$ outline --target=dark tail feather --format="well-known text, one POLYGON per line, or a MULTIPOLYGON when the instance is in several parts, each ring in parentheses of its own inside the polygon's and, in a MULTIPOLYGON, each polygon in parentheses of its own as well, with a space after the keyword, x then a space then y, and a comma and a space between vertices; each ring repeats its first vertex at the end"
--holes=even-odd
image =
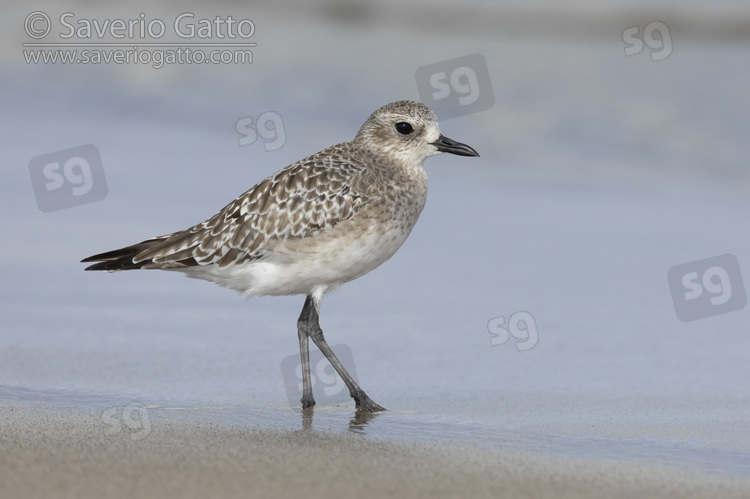
POLYGON ((81 261, 82 263, 95 262, 99 262, 86 268, 87 271, 113 271, 139 269, 152 263, 151 259, 134 263, 133 258, 142 251, 160 243, 164 241, 164 238, 153 238, 127 247, 95 255, 86 258, 81 261))

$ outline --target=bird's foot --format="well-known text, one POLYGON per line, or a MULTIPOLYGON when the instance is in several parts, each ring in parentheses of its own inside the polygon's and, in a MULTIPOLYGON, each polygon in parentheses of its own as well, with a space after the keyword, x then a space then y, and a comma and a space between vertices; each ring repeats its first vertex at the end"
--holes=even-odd
POLYGON ((354 400, 356 409, 368 412, 376 412, 385 411, 388 410, 373 401, 363 392, 357 394, 353 394, 352 397, 354 400))
POLYGON ((316 404, 314 398, 311 396, 307 397, 303 396, 301 400, 303 410, 312 408, 316 404))

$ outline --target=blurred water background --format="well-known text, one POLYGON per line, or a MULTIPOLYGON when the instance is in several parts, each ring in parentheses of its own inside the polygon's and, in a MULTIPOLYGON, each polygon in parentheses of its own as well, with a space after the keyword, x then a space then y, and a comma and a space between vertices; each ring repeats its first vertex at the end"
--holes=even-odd
MULTIPOLYGON (((489 109, 441 121, 443 134, 477 148, 482 158, 436 157, 427 161, 431 195, 420 222, 403 248, 381 268, 331 294, 323 303, 322 326, 330 343, 350 346, 359 380, 373 399, 391 410, 355 428, 370 437, 463 442, 571 456, 631 459, 750 478, 749 314, 747 307, 689 322, 678 321, 666 272, 673 266, 733 253, 746 277, 750 271, 750 182, 749 157, 750 5, 742 1, 572 2, 383 2, 375 4, 335 2, 224 2, 98 5, 81 1, 5 5, 0 34, 0 90, 4 180, 0 185, 4 221, 1 268, 0 391, 4 404, 103 411, 138 401, 153 415, 177 410, 235 424, 287 429, 300 427, 299 408, 289 408, 281 368, 283 358, 297 354, 296 321, 303 297, 261 298, 246 302, 231 292, 175 274, 143 271, 111 275, 84 273, 80 258, 199 223, 258 181, 287 164, 337 142, 349 140, 371 112, 389 101, 420 98, 415 75, 419 67, 477 53, 486 60, 494 101, 489 109), (54 26, 44 41, 62 43, 59 16, 71 11, 70 20, 162 19, 168 28, 180 13, 194 13, 194 19, 252 19, 252 64, 60 64, 26 63, 22 43, 37 42, 23 30, 31 11, 46 12, 54 26), (91 143, 99 150, 107 187, 104 199, 46 213, 39 209, 29 170, 31 158, 91 143), (537 338, 533 348, 514 338, 492 347, 491 329, 519 312, 529 312, 537 338), (277 128, 254 140, 238 132, 238 124, 265 114, 277 128), (666 26, 645 43, 644 29, 666 26)), ((351 405, 321 404, 311 425, 322 431, 350 431, 351 405)))

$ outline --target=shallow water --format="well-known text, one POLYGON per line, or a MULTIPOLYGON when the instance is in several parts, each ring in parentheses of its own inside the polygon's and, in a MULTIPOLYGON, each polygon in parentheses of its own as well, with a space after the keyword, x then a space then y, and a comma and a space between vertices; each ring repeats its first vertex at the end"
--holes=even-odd
POLYGON ((257 16, 259 44, 252 67, 172 67, 161 71, 135 66, 28 66, 5 53, 1 99, 10 128, 5 134, 6 179, 0 186, 5 214, 0 342, 0 394, 4 404, 95 410, 117 418, 138 413, 155 426, 166 413, 254 427, 360 433, 376 438, 469 443, 550 454, 651 462, 750 478, 747 307, 689 322, 677 320, 666 272, 674 266, 731 253, 745 272, 750 259, 746 82, 749 68, 746 42, 683 37, 691 23, 673 25, 673 56, 654 63, 646 53, 625 57, 620 34, 634 16, 605 13, 614 30, 611 38, 477 37, 459 29, 449 36, 425 29, 412 34, 376 23, 354 26, 319 14, 313 22, 268 8, 244 14, 257 16), (496 102, 490 110, 443 121, 442 132, 477 148, 482 158, 438 157, 427 161, 431 193, 421 220, 402 250, 381 268, 331 294, 323 303, 322 325, 330 344, 349 346, 359 382, 371 397, 391 411, 366 420, 355 419, 352 403, 326 400, 320 389, 337 387, 322 363, 317 408, 311 421, 288 403, 281 361, 297 354, 295 322, 304 301, 299 297, 244 300, 231 292, 174 274, 143 271, 110 275, 83 273, 80 258, 202 221, 249 186, 291 161, 350 137, 376 107, 399 98, 418 98, 414 77, 417 66, 478 52, 487 59, 496 102), (49 213, 39 211, 29 179, 28 162, 35 156, 91 142, 100 150, 108 187, 104 200, 49 213), (260 142, 239 147, 236 121, 268 111, 282 116, 287 142, 268 152, 260 142), (519 328, 500 345, 497 326, 500 316, 519 328), (537 340, 527 340, 518 314, 532 316, 537 340), (357 43, 337 42, 357 32, 357 43))

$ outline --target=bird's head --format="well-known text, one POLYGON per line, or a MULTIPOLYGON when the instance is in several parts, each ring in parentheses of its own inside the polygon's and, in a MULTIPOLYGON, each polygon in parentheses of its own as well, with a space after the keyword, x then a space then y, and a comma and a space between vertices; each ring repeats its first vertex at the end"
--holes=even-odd
POLYGON ((375 111, 361 127, 353 141, 377 156, 384 156, 393 161, 421 165, 426 158, 445 152, 465 156, 479 156, 477 152, 469 146, 443 136, 439 129, 437 117, 431 109, 422 103, 411 101, 398 101, 386 105, 375 111))

